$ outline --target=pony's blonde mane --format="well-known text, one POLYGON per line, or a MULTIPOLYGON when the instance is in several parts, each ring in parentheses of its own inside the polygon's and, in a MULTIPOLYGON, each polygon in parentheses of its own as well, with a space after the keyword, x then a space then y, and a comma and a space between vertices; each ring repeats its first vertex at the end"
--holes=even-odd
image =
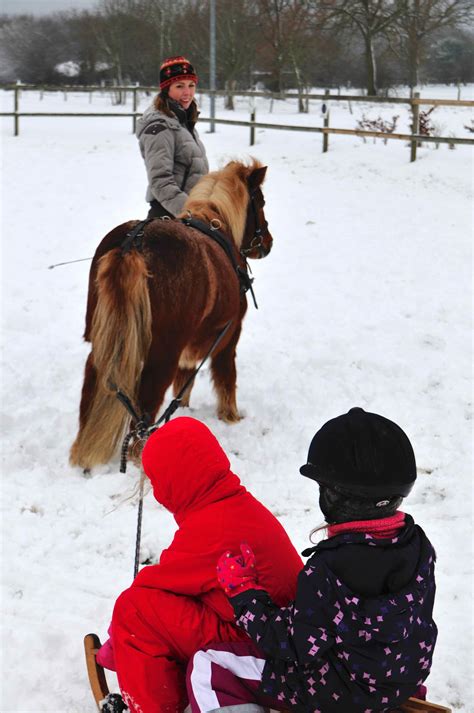
POLYGON ((191 191, 179 217, 183 217, 189 213, 194 217, 207 223, 216 218, 221 221, 223 230, 227 229, 231 233, 237 248, 240 248, 244 233, 249 197, 247 185, 247 178, 255 170, 263 165, 253 158, 251 165, 236 161, 232 161, 219 171, 212 172, 201 178, 191 191))

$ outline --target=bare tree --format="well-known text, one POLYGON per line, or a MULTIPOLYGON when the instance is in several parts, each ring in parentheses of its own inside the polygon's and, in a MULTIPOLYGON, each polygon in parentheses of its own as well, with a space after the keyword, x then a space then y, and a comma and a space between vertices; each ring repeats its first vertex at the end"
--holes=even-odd
MULTIPOLYGON (((116 83, 122 85, 127 81, 152 82, 157 83, 160 62, 166 56, 172 53, 173 49, 169 41, 169 29, 173 31, 178 23, 178 13, 181 2, 176 0, 172 3, 168 0, 102 0, 99 6, 101 19, 97 31, 97 41, 104 59, 109 65, 116 83)), ((119 93, 116 100, 122 100, 119 93)))
MULTIPOLYGON (((436 40, 430 43, 426 53, 426 58, 423 63, 424 69, 431 81, 449 83, 466 84, 474 81, 474 31, 446 28, 436 35, 436 40)), ((458 98, 460 98, 460 90, 459 86, 458 91, 458 98)))
POLYGON ((310 77, 308 70, 310 66, 309 58, 313 52, 315 41, 324 24, 324 19, 327 15, 327 10, 319 0, 257 0, 255 4, 258 10, 258 27, 260 39, 259 55, 261 61, 269 67, 272 78, 272 88, 279 92, 283 91, 288 82, 285 78, 291 76, 296 85, 299 95, 299 111, 307 110, 307 103, 303 102, 302 94, 308 89, 310 77))
POLYGON ((363 40, 366 69, 366 78, 367 94, 372 95, 377 95, 377 67, 375 53, 375 43, 377 39, 386 35, 395 24, 404 10, 404 0, 326 0, 327 7, 333 11, 334 15, 338 17, 351 28, 357 30, 363 40))
POLYGON ((209 52, 210 30, 210 17, 209 0, 185 0, 182 15, 185 21, 177 22, 173 30, 175 40, 179 49, 179 54, 183 54, 189 58, 195 68, 199 78, 200 83, 208 86, 209 80, 209 52))
POLYGON ((273 88, 279 92, 283 91, 284 87, 283 73, 289 59, 289 36, 284 27, 284 17, 289 8, 292 4, 294 0, 256 0, 256 4, 258 9, 258 27, 261 37, 269 62, 272 79, 273 88))
POLYGON ((139 0, 139 11, 147 27, 147 34, 152 42, 153 50, 149 57, 150 64, 148 72, 153 68, 154 81, 158 81, 159 66, 164 59, 175 54, 179 55, 188 53, 188 49, 181 46, 180 42, 181 34, 182 18, 186 18, 186 24, 188 20, 187 14, 188 4, 185 0, 139 0))
POLYGON ((403 13, 398 16, 397 23, 399 31, 400 49, 400 55, 405 56, 408 66, 408 80, 411 90, 419 83, 419 74, 420 64, 430 45, 433 35, 445 27, 455 27, 465 23, 472 22, 474 15, 473 4, 472 0, 405 0, 403 13))
MULTIPOLYGON (((124 69, 127 39, 130 22, 130 17, 136 8, 135 0, 101 0, 100 6, 100 15, 104 19, 97 29, 97 41, 113 75, 115 83, 121 87, 124 83, 124 69)), ((117 103, 121 103, 123 96, 119 93, 116 98, 117 103)))
POLYGON ((225 107, 234 110, 233 97, 231 92, 235 90, 239 79, 248 78, 255 57, 257 41, 257 31, 255 11, 255 3, 251 0, 226 0, 217 4, 216 26, 217 30, 217 54, 219 74, 222 78, 225 89, 229 92, 226 97, 225 107))
POLYGON ((69 41, 69 59, 75 60, 80 65, 80 80, 86 84, 91 84, 97 81, 100 76, 105 72, 105 65, 101 62, 102 58, 101 52, 97 40, 97 33, 102 19, 99 15, 86 11, 78 12, 73 10, 68 16, 65 22, 65 27, 68 31, 69 41))
POLYGON ((70 59, 68 47, 67 33, 65 27, 63 15, 58 14, 37 18, 25 15, 14 16, 3 23, 0 30, 0 41, 2 57, 10 79, 18 79, 24 82, 35 83, 53 83, 58 81, 58 76, 56 68, 59 63, 70 59))
POLYGON ((332 12, 317 0, 306 0, 306 2, 294 2, 288 9, 285 19, 285 30, 288 34, 289 43, 288 48, 288 55, 290 66, 293 71, 298 93, 298 107, 300 112, 308 112, 309 105, 308 98, 304 99, 304 94, 309 91, 313 77, 315 61, 325 40, 325 31, 332 19, 332 12))

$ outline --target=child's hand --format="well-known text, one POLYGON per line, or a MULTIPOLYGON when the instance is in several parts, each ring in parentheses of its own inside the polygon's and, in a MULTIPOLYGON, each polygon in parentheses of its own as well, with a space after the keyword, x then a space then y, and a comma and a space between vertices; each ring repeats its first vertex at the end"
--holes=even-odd
POLYGON ((249 589, 264 589, 257 584, 258 575, 255 566, 255 555, 248 544, 244 543, 240 544, 241 555, 234 556, 228 549, 219 559, 217 569, 217 578, 221 586, 229 597, 233 597, 242 592, 249 589))

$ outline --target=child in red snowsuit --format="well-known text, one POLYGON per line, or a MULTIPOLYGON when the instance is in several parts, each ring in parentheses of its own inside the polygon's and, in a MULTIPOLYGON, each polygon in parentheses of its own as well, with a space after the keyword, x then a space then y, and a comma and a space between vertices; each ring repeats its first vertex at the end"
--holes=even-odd
POLYGON ((259 561, 261 583, 280 606, 287 604, 295 595, 297 574, 303 564, 282 526, 270 512, 248 492, 231 470, 229 461, 216 439, 206 426, 195 419, 183 417, 174 419, 153 433, 145 445, 142 456, 143 467, 152 484, 155 498, 174 515, 178 529, 170 546, 161 553, 159 564, 143 567, 128 590, 120 595, 113 611, 111 634, 116 670, 123 699, 131 711, 137 713, 182 713, 188 702, 185 681, 186 666, 193 653, 213 641, 247 641, 247 634, 236 626, 232 607, 217 581, 215 562, 224 549, 238 547, 243 529, 259 561))
POLYGON ((216 643, 194 655, 188 669, 188 688, 192 713, 211 713, 226 709, 231 713, 263 713, 263 706, 306 713, 374 713, 392 710, 420 691, 429 672, 438 631, 432 617, 435 590, 434 571, 435 555, 432 545, 411 516, 398 510, 403 498, 409 494, 416 477, 415 457, 407 436, 396 424, 381 416, 356 408, 328 422, 314 436, 302 474, 318 482, 320 490, 320 506, 327 523, 328 537, 302 554, 311 557, 299 574, 296 599, 282 608, 271 597, 260 577, 260 561, 250 544, 241 544, 241 554, 224 553, 218 563, 218 578, 233 606, 238 625, 250 635, 252 642, 216 643))

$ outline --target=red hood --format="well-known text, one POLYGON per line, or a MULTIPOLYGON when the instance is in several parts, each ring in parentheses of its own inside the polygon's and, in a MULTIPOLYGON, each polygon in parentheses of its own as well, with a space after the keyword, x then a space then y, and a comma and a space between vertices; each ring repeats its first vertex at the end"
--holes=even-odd
POLYGON ((238 477, 231 472, 229 460, 214 436, 206 426, 198 420, 187 417, 180 417, 174 419, 154 432, 147 441, 142 454, 142 462, 145 473, 151 481, 156 500, 172 513, 179 524, 184 516, 203 507, 245 490, 238 477))

